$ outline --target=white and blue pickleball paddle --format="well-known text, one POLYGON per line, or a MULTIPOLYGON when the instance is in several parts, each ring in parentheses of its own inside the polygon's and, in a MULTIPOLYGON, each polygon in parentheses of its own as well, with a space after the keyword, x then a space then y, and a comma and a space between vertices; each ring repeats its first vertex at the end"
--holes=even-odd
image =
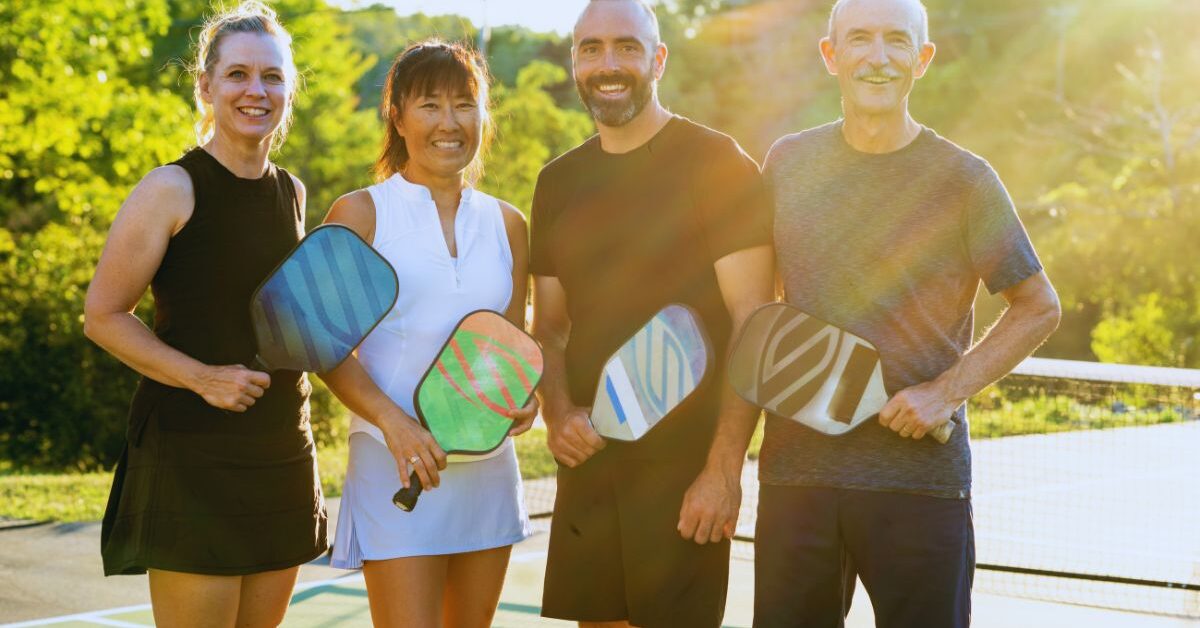
POLYGON ((257 344, 256 366, 267 371, 286 369, 320 373, 333 369, 353 351, 394 305, 398 294, 398 280, 390 264, 348 227, 326 223, 306 235, 258 288, 251 299, 250 312, 257 344))
POLYGON ((638 440, 663 419, 699 387, 711 367, 711 348, 697 315, 690 307, 671 303, 658 312, 611 356, 603 370, 592 407, 590 420, 596 432, 606 438, 625 441, 638 440))

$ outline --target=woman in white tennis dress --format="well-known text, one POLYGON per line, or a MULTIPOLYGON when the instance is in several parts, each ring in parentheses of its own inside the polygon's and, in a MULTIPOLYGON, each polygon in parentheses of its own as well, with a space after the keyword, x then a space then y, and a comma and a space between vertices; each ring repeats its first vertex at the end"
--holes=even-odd
MULTIPOLYGON (((461 46, 434 41, 409 47, 394 60, 383 92, 384 116, 389 122, 383 152, 375 167, 380 183, 346 195, 333 204, 326 221, 349 225, 392 264, 400 281, 397 305, 359 347, 357 355, 323 378, 352 412, 349 463, 337 527, 333 566, 364 569, 373 622, 378 626, 489 626, 496 609, 512 545, 531 534, 511 438, 489 455, 448 459, 430 435, 414 418, 413 391, 460 319, 476 309, 495 310, 523 328, 527 285, 527 226, 517 209, 469 186, 478 170, 479 147, 487 140, 487 76, 481 58, 461 46), (392 494, 408 482, 409 470, 415 470, 426 489, 412 513, 392 505, 392 494)), ((536 412, 536 401, 514 413, 513 435, 527 430, 536 412)))

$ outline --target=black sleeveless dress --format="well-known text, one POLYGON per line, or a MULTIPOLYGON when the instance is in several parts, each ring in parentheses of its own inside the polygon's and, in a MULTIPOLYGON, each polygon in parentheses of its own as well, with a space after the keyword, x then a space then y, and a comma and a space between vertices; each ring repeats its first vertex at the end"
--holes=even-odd
MULTIPOLYGON (((327 549, 326 510, 318 476, 308 408, 309 382, 303 372, 275 371, 265 395, 244 413, 228 413, 209 405, 194 392, 142 378, 131 403, 127 446, 118 464, 102 527, 102 552, 105 575, 144 573, 147 568, 211 575, 242 575, 296 566, 312 560, 327 549)), ((303 236, 303 221, 293 182, 286 171, 271 164, 262 179, 237 178, 207 152, 196 147, 174 163, 190 173, 196 204, 190 220, 171 240, 151 286, 156 304, 155 334, 167 344, 208 365, 251 364, 256 352, 248 305, 253 291, 303 236)))

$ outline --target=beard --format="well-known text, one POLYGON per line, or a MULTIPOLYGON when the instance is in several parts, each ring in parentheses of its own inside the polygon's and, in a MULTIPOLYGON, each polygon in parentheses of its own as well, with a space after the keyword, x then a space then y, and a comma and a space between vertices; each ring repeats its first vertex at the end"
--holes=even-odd
POLYGON ((622 71, 610 73, 593 75, 584 82, 576 81, 577 91, 585 107, 599 124, 610 127, 617 127, 625 125, 637 116, 649 102, 652 92, 652 83, 648 74, 642 75, 622 71), (598 91, 600 84, 620 83, 630 89, 626 97, 615 101, 593 98, 593 92, 598 91))

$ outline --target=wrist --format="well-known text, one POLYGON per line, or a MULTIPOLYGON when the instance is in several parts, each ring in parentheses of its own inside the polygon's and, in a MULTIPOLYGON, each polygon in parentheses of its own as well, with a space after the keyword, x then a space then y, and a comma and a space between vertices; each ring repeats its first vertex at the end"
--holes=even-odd
POLYGON ((732 478, 740 481, 740 477, 743 469, 745 459, 745 455, 738 455, 728 452, 714 452, 709 455, 704 468, 705 472, 717 474, 727 479, 732 478))
POLYGON ((211 367, 198 361, 192 360, 191 363, 187 364, 179 374, 177 378, 180 384, 187 389, 199 395, 202 388, 202 383, 208 379, 207 374, 211 367))
POLYGON ((946 372, 931 382, 933 386, 935 394, 947 404, 955 408, 966 402, 970 395, 970 393, 958 390, 956 384, 957 379, 953 374, 952 370, 946 372))
POLYGON ((547 403, 543 405, 542 412, 543 419, 549 427, 552 425, 556 427, 570 415, 570 413, 576 409, 571 403, 547 403))
POLYGON ((416 422, 414 418, 410 417, 400 408, 393 404, 389 404, 390 407, 386 407, 382 409, 376 414, 379 427, 385 432, 398 426, 406 425, 410 422, 416 422))

